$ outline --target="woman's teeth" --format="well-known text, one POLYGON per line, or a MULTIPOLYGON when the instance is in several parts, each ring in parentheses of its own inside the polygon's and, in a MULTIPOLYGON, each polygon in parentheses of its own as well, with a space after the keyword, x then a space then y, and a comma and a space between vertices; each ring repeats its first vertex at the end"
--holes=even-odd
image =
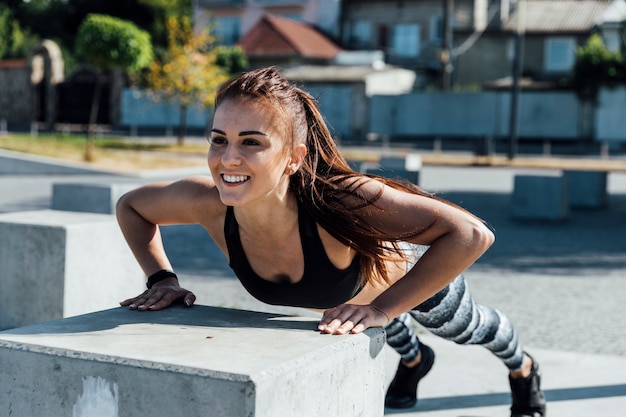
POLYGON ((222 176, 225 182, 232 183, 237 183, 246 181, 249 177, 250 176, 236 175, 229 175, 223 174, 222 176))

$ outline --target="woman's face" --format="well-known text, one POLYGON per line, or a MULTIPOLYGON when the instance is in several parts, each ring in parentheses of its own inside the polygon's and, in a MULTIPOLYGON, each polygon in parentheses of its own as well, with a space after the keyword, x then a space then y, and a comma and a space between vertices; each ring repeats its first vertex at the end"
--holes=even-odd
POLYGON ((209 137, 210 148, 208 154, 208 164, 222 201, 225 205, 238 206, 252 202, 269 201, 284 197, 288 189, 289 177, 299 166, 299 161, 294 161, 295 154, 289 148, 291 142, 284 134, 289 131, 273 109, 256 102, 227 100, 216 109, 209 137))

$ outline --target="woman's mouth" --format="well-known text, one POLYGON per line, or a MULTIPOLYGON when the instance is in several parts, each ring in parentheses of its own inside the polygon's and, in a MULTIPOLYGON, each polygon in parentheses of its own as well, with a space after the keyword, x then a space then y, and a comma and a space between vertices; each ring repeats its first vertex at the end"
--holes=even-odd
POLYGON ((241 175, 234 175, 222 174, 222 179, 227 183, 231 184, 242 183, 246 181, 251 178, 249 176, 241 175))

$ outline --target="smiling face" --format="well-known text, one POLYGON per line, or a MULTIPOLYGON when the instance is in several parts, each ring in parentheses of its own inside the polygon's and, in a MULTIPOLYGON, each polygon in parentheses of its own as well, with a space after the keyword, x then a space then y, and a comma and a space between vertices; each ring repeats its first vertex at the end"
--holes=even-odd
POLYGON ((208 155, 208 164, 222 201, 225 205, 238 206, 253 202, 272 201, 284 198, 288 190, 289 176, 297 170, 303 156, 303 145, 292 149, 291 141, 286 134, 292 130, 284 125, 284 121, 272 108, 253 101, 241 101, 227 100, 219 105, 215 112, 212 127, 209 135, 210 149, 208 155))

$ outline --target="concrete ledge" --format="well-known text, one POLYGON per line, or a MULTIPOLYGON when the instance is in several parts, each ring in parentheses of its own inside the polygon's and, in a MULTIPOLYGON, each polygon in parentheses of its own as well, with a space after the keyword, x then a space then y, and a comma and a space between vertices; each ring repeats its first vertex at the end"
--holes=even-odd
POLYGON ((383 415, 384 386, 385 382, 384 333, 382 329, 369 329, 365 334, 338 336, 323 335, 316 331, 317 319, 199 306, 190 308, 176 307, 157 312, 140 312, 117 308, 32 326, 0 332, 0 386, 13 388, 0 390, 0 403, 16 416, 71 415, 75 417, 100 416, 154 417, 189 416, 262 417, 379 417, 383 415))
POLYGON ((560 175, 516 175, 514 179, 514 189, 512 199, 512 205, 511 209, 513 218, 523 220, 563 221, 569 217, 569 203, 567 179, 563 177, 560 175))
POLYGON ((3 275, 0 281, 0 329, 12 328, 100 310, 117 306, 120 301, 145 289, 145 277, 125 242, 113 215, 43 210, 0 214, 0 263, 3 275))
POLYGON ((562 173, 568 182, 569 203, 571 208, 594 209, 598 209, 605 208, 608 204, 607 179, 608 173, 605 171, 579 171, 567 170, 562 173))
POLYGON ((115 206, 120 197, 127 192, 141 185, 137 183, 111 183, 107 184, 87 183, 58 183, 53 185, 52 209, 57 210, 111 214, 115 213, 115 206))

